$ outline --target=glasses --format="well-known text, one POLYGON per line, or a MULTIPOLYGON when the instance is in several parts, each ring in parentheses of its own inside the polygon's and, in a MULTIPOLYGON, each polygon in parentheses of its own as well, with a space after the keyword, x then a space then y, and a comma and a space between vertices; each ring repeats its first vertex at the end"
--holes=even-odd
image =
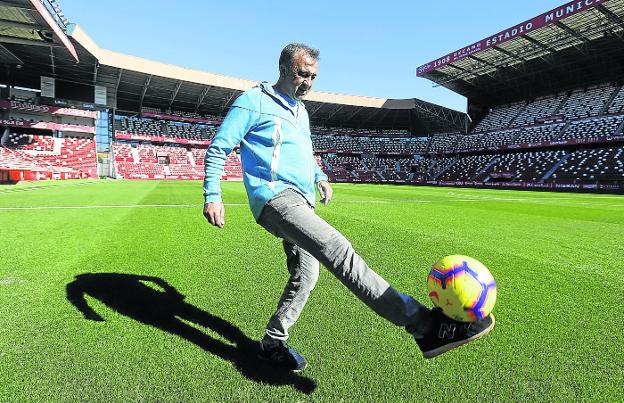
POLYGON ((317 74, 311 74, 310 72, 303 70, 297 70, 296 73, 296 75, 300 77, 305 79, 310 78, 313 80, 317 77, 317 74))

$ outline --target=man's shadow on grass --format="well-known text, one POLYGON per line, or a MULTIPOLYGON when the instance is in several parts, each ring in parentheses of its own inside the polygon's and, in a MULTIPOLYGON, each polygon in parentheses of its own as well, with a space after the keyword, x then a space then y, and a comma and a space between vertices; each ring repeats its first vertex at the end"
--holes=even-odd
POLYGON ((236 369, 245 377, 256 382, 272 385, 291 385, 302 393, 311 394, 316 388, 316 383, 312 379, 284 370, 279 369, 257 358, 258 342, 249 338, 237 327, 226 321, 184 301, 185 296, 165 281, 157 277, 115 273, 86 273, 76 276, 74 281, 66 285, 67 298, 88 320, 103 321, 105 320, 87 304, 85 295, 95 298, 117 312, 143 323, 176 335, 195 344, 204 350, 225 360, 231 361, 236 369), (218 334, 232 344, 215 339, 192 325, 209 329, 218 334))

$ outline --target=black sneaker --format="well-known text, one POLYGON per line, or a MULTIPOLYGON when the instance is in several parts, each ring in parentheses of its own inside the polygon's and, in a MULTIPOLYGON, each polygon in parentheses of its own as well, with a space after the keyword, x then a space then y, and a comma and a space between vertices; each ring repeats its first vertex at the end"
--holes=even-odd
POLYGON ((295 350, 285 343, 280 343, 275 347, 265 350, 261 342, 258 354, 258 358, 262 360, 267 361, 275 365, 289 370, 296 373, 303 371, 307 365, 307 360, 295 350))
POLYGON ((434 308, 431 313, 431 324, 428 331, 422 339, 415 339, 425 358, 432 358, 469 342, 485 336, 491 331, 495 324, 495 317, 491 314, 483 319, 470 323, 456 321, 445 316, 440 308, 434 308))

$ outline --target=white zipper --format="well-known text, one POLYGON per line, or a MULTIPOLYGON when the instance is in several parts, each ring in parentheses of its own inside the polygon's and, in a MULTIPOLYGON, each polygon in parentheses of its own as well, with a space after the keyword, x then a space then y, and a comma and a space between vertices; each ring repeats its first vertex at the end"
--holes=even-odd
POLYGON ((274 183, 277 179, 277 172, 279 164, 279 159, 281 150, 281 146, 283 141, 283 134, 281 126, 281 120, 276 117, 274 118, 275 128, 272 135, 273 147, 273 151, 271 163, 271 179, 272 181, 269 185, 270 188, 274 188, 274 183))

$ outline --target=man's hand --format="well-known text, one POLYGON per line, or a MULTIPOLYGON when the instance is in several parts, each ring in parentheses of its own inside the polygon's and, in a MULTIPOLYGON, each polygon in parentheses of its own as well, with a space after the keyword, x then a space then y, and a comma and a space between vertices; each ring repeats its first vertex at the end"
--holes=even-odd
POLYGON ((318 190, 321 197, 321 202, 325 205, 326 205, 331 201, 333 194, 333 190, 329 182, 322 180, 317 183, 318 190))
POLYGON ((214 202, 212 203, 205 203, 204 205, 203 214, 209 223, 219 228, 223 227, 225 223, 224 218, 224 206, 222 202, 214 202))

